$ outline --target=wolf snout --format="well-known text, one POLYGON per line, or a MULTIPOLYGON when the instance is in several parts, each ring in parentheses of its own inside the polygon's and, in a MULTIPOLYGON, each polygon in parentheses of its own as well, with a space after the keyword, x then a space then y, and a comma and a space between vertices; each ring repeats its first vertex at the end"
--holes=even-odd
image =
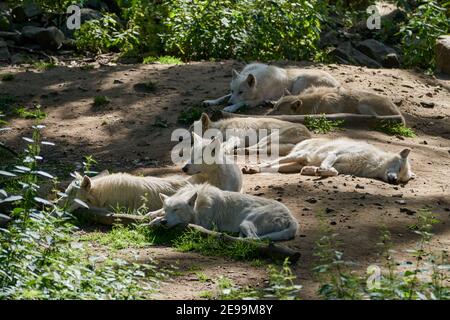
POLYGON ((186 165, 182 167, 182 171, 185 173, 189 172, 188 171, 188 165, 186 165))
POLYGON ((162 219, 160 222, 160 223, 162 226, 166 226, 168 222, 166 219, 162 219))
POLYGON ((388 183, 394 184, 398 183, 398 176, 395 174, 389 173, 387 176, 388 183))

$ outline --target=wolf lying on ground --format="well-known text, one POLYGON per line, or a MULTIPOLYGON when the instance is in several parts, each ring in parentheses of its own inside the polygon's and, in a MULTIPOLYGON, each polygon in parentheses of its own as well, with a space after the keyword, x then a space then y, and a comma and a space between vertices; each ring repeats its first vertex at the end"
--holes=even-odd
POLYGON ((337 88, 325 87, 313 87, 308 89, 299 95, 289 95, 289 92, 277 101, 271 114, 317 114, 348 113, 371 115, 402 115, 398 108, 389 98, 365 91, 359 90, 349 89, 341 87, 337 88))
POLYGON ((274 66, 258 63, 253 63, 246 66, 240 74, 234 69, 232 70, 231 93, 215 100, 206 100, 202 103, 206 106, 218 105, 228 101, 231 105, 225 108, 223 111, 234 112, 245 105, 250 107, 254 107, 262 104, 268 101, 277 100, 282 96, 285 89, 287 89, 294 94, 298 94, 312 86, 326 86, 335 87, 340 85, 338 81, 332 77, 329 73, 319 70, 305 69, 296 69, 292 68, 284 69, 274 66))
MULTIPOLYGON (((78 199, 84 202, 89 206, 108 209, 117 207, 130 209, 134 210, 140 208, 144 203, 149 210, 155 210, 162 207, 162 202, 159 196, 159 192, 169 195, 173 194, 182 187, 187 185, 206 182, 225 190, 241 192, 242 186, 242 173, 238 166, 233 162, 225 162, 225 155, 220 144, 215 147, 216 157, 222 161, 213 162, 208 164, 203 161, 199 164, 195 164, 196 162, 186 164, 182 170, 192 177, 187 178, 182 176, 172 176, 163 178, 147 176, 135 176, 125 173, 110 174, 106 171, 97 176, 92 178, 75 173, 76 177, 68 187, 65 192, 68 197, 61 199, 61 204, 67 203, 70 204, 68 211, 70 212, 82 206, 74 200, 78 199)), ((204 149, 208 144, 202 141, 198 141, 200 148, 204 149)), ((193 149, 196 145, 191 148, 191 156, 194 157, 193 149)))
POLYGON ((271 153, 271 147, 272 141, 278 141, 278 149, 279 155, 286 155, 299 142, 311 138, 311 134, 307 128, 301 124, 284 121, 272 118, 255 118, 251 117, 237 118, 228 118, 213 122, 205 112, 198 121, 194 123, 193 128, 201 123, 203 135, 208 129, 214 129, 218 130, 224 139, 228 139, 232 136, 240 139, 237 145, 238 150, 245 147, 251 153, 256 152, 267 147, 268 153, 271 153), (269 130, 268 135, 263 137, 258 135, 256 141, 249 141, 248 137, 254 132, 259 133, 262 129, 269 130), (278 140, 275 139, 275 134, 278 134, 278 140), (278 132, 269 132, 274 130, 278 130, 278 132))
POLYGON ((407 148, 398 153, 385 152, 365 142, 345 138, 335 139, 318 138, 304 141, 295 146, 293 150, 286 156, 271 162, 261 164, 255 167, 247 167, 243 169, 243 173, 254 173, 261 172, 264 168, 275 170, 282 173, 293 173, 300 172, 305 175, 331 176, 335 176, 339 174, 346 174, 370 178, 377 178, 389 183, 405 183, 415 176, 411 169, 408 157, 411 150, 407 148))
POLYGON ((184 187, 171 197, 161 194, 163 202, 162 215, 155 218, 149 225, 165 225, 170 227, 192 223, 211 230, 216 229, 222 232, 239 233, 243 237, 259 239, 270 239, 276 241, 293 239, 298 229, 298 223, 286 206, 277 201, 240 193, 224 191, 207 184, 184 187))

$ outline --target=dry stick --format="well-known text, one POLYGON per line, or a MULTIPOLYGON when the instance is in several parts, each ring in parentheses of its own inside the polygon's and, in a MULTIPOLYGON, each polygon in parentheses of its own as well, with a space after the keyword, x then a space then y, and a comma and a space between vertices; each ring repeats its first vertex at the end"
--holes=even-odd
POLYGON ((285 121, 288 121, 296 123, 304 123, 306 118, 320 118, 324 117, 328 120, 336 121, 343 120, 344 122, 341 126, 352 127, 375 127, 384 121, 388 121, 402 124, 403 120, 400 115, 389 115, 383 116, 367 115, 343 113, 329 114, 319 115, 315 114, 309 115, 253 115, 237 114, 220 111, 215 111, 212 117, 214 121, 222 119, 237 117, 267 118, 273 118, 285 121))
MULTIPOLYGON (((188 224, 185 229, 198 231, 202 236, 211 236, 227 243, 246 243, 254 246, 259 256, 276 260, 283 260, 289 257, 290 263, 296 263, 300 257, 300 253, 289 248, 271 243, 258 242, 243 238, 234 237, 223 233, 209 230, 194 224, 188 224)), ((127 214, 115 214, 110 212, 105 209, 97 208, 79 208, 73 213, 78 217, 98 223, 109 225, 119 224, 128 225, 138 223, 144 223, 150 220, 143 216, 127 214)))

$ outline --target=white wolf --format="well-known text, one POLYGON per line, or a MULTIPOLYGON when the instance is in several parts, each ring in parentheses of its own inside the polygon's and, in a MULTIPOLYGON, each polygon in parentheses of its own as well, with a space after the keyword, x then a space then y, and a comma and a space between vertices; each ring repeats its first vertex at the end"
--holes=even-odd
POLYGON ((191 149, 190 156, 190 160, 183 166, 182 170, 187 174, 192 176, 189 180, 190 183, 199 184, 207 182, 217 187, 222 190, 241 192, 242 188, 242 173, 239 167, 225 152, 227 147, 226 144, 221 144, 217 137, 212 140, 206 140, 194 133, 193 132, 194 144, 191 149), (209 152, 210 154, 211 152, 214 162, 206 162, 203 156, 209 152))
POLYGON ((334 139, 318 138, 304 141, 298 144, 287 156, 279 158, 275 161, 263 164, 253 168, 249 167, 243 169, 244 173, 253 173, 260 172, 262 168, 276 169, 280 172, 285 173, 291 173, 300 172, 306 175, 335 176, 340 173, 370 178, 377 178, 389 183, 405 183, 416 176, 411 170, 408 156, 411 150, 407 148, 398 153, 385 152, 365 142, 344 138, 334 139))
POLYGON ((260 105, 268 101, 277 100, 283 95, 285 88, 294 94, 298 94, 312 86, 327 86, 334 87, 341 84, 328 73, 320 70, 300 69, 290 68, 286 69, 259 63, 253 63, 248 65, 239 74, 236 70, 232 69, 231 93, 215 100, 207 100, 202 103, 207 106, 217 105, 228 101, 231 105, 225 108, 223 111, 234 112, 245 105, 252 107, 260 105))
POLYGON ((201 125, 203 134, 210 129, 214 129, 218 130, 224 139, 229 139, 235 137, 239 139, 239 143, 235 143, 238 148, 246 148, 250 152, 256 152, 265 148, 271 153, 271 148, 272 142, 277 141, 279 155, 286 155, 299 142, 311 138, 311 134, 307 128, 301 124, 284 121, 272 118, 265 118, 241 117, 222 119, 218 121, 212 121, 206 113, 203 113, 198 121, 194 123, 193 127, 201 125), (261 130, 265 130, 269 131, 267 136, 256 135, 255 141, 250 141, 249 137, 255 133, 259 134, 261 130), (270 132, 276 130, 276 132, 270 132))
POLYGON ((337 88, 325 87, 313 87, 308 89, 299 95, 289 95, 289 92, 277 101, 271 114, 279 113, 284 114, 316 114, 349 113, 384 116, 385 115, 398 115, 404 120, 397 106, 388 98, 374 93, 361 90, 349 89, 341 87, 337 88))
POLYGON ((294 239, 298 229, 298 223, 286 206, 277 201, 235 192, 223 191, 207 184, 184 187, 171 197, 161 194, 163 202, 163 215, 152 220, 151 225, 164 225, 171 227, 180 224, 192 223, 211 230, 215 228, 219 231, 237 233, 248 238, 269 239, 276 241, 294 239))

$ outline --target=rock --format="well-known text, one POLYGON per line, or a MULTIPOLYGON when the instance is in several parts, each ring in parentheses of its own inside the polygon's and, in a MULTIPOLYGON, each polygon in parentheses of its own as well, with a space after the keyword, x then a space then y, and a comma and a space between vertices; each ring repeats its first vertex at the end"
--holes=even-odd
POLYGON ((80 17, 81 23, 92 20, 97 20, 102 18, 103 16, 103 14, 96 10, 89 8, 82 8, 80 11, 80 17))
POLYGON ((19 23, 26 22, 32 19, 39 17, 42 13, 42 12, 38 5, 30 1, 31 2, 25 2, 21 5, 14 8, 13 8, 11 13, 13 18, 13 21, 19 23))
POLYGON ((320 46, 324 48, 324 47, 337 46, 340 42, 339 37, 339 33, 335 30, 331 30, 327 32, 320 38, 320 46))
POLYGON ((59 49, 62 45, 65 38, 64 34, 57 28, 52 26, 52 27, 45 28, 30 26, 25 26, 22 30, 22 36, 25 40, 39 44, 42 48, 54 50, 59 49))
POLYGON ((21 36, 20 32, 16 31, 12 32, 4 31, 0 31, 0 38, 3 38, 1 39, 12 41, 17 43, 20 42, 21 36))
POLYGON ((435 107, 435 103, 433 102, 426 102, 422 101, 421 103, 420 101, 421 106, 425 108, 433 108, 435 107))
POLYGON ((317 199, 316 199, 312 197, 309 197, 305 199, 305 201, 312 204, 317 203, 317 199))
POLYGON ((445 36, 440 36, 436 41, 436 65, 439 72, 443 72, 450 75, 450 35, 443 35, 445 36))
POLYGON ((358 184, 354 187, 357 189, 364 189, 366 188, 362 185, 358 184))
POLYGON ((397 200, 394 202, 401 205, 405 205, 406 203, 406 201, 404 200, 397 200))
POLYGON ((0 40, 0 61, 9 62, 11 56, 10 55, 10 51, 9 53, 8 47, 6 42, 2 40, 0 40))
POLYGON ((327 214, 334 212, 335 212, 335 210, 331 208, 326 208, 325 211, 327 214))
POLYGON ((0 227, 3 227, 7 225, 11 219, 9 216, 5 215, 0 213, 0 227))
POLYGON ((376 40, 372 39, 369 39, 359 42, 355 48, 367 56, 381 64, 382 66, 390 68, 399 67, 400 65, 399 59, 394 49, 376 40))
POLYGON ((405 213, 408 215, 412 215, 416 213, 416 211, 406 208, 400 208, 400 212, 405 213))
POLYGON ((347 42, 342 43, 335 49, 330 53, 343 62, 349 63, 353 63, 359 65, 366 66, 372 68, 381 68, 382 66, 381 64, 369 57, 364 54, 358 50, 353 48, 351 42, 347 40, 347 42))

